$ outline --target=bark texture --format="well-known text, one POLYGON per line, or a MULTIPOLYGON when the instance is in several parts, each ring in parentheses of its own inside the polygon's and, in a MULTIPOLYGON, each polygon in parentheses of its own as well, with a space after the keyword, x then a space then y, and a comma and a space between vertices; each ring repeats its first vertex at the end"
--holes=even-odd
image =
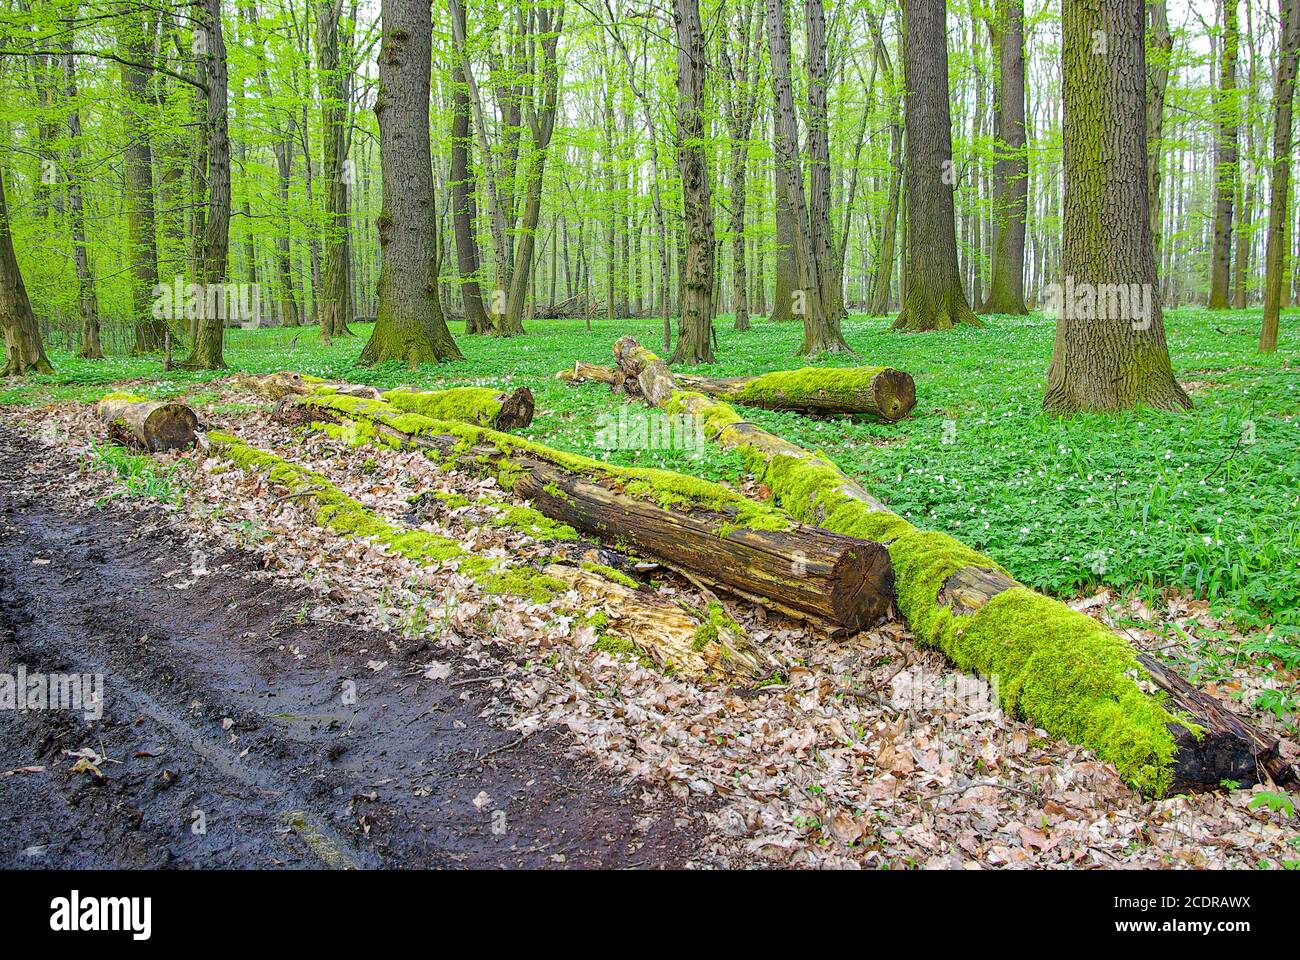
POLYGON ((172 401, 152 401, 110 396, 101 400, 96 407, 96 415, 107 424, 110 438, 118 442, 150 452, 156 452, 183 448, 194 443, 198 421, 192 409, 184 404, 172 401))
POLYGON ((983 313, 1022 315, 1027 313, 1024 297, 1024 278, 1028 171, 1025 124, 1024 0, 998 0, 995 32, 999 66, 999 89, 997 109, 998 139, 994 174, 996 185, 996 230, 988 295, 982 307, 983 313))
POLYGON ((981 325, 967 302, 958 265, 954 205, 955 169, 952 152, 945 0, 907 0, 905 16, 906 26, 905 59, 908 233, 907 246, 907 290, 892 329, 911 332, 949 330, 962 324, 981 325))
POLYGON ((350 225, 348 211, 348 178, 345 174, 348 110, 345 77, 341 66, 339 33, 343 0, 322 0, 317 11, 317 53, 320 72, 324 185, 326 229, 324 240, 321 301, 318 306, 320 336, 327 342, 334 336, 352 336, 347 320, 354 313, 350 284, 350 225))
POLYGON ((45 354, 40 329, 32 310, 17 261, 12 238, 2 170, 0 167, 0 327, 3 331, 6 355, 4 367, 0 371, 0 376, 21 376, 31 373, 53 373, 53 368, 45 354))
POLYGON ((1219 89, 1214 104, 1217 125, 1215 143, 1215 209, 1208 306, 1212 309, 1228 309, 1229 293, 1234 204, 1238 175, 1238 136, 1240 113, 1236 87, 1236 69, 1239 41, 1237 0, 1225 0, 1219 89))
POLYGON ((1260 352, 1274 352, 1277 346, 1280 312, 1283 301, 1284 265, 1288 232, 1287 228, 1292 160, 1292 124, 1298 53, 1300 49, 1300 0, 1279 0, 1282 21, 1281 42, 1276 92, 1270 208, 1266 245, 1264 307, 1259 346, 1260 352))
POLYGON ((429 109, 432 22, 429 0, 383 0, 381 14, 383 34, 379 57, 380 87, 375 106, 379 124, 383 200, 378 226, 382 256, 375 327, 358 361, 367 366, 393 359, 414 368, 421 363, 463 358, 447 327, 439 302, 435 266, 437 235, 429 131, 429 109))
POLYGON ((1114 411, 1146 405, 1164 409, 1190 408, 1190 399, 1173 377, 1165 338, 1148 211, 1144 31, 1144 0, 1064 0, 1063 283, 1058 286, 1056 334, 1043 406, 1064 415, 1082 411, 1114 411))

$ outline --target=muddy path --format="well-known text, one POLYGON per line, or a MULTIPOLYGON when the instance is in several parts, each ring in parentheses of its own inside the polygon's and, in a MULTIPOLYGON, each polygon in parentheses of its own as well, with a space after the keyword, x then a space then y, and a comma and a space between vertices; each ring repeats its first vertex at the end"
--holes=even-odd
POLYGON ((546 728, 523 738, 485 719, 491 671, 445 680, 428 680, 415 657, 377 672, 369 664, 393 657, 385 642, 342 621, 324 622, 301 616, 312 596, 267 580, 252 552, 205 546, 172 529, 161 510, 141 505, 126 511, 71 501, 65 490, 77 464, 49 456, 20 432, 0 424, 0 674, 103 674, 102 718, 81 711, 0 709, 0 867, 588 867, 678 867, 700 862, 704 811, 571 758, 566 737, 546 728))

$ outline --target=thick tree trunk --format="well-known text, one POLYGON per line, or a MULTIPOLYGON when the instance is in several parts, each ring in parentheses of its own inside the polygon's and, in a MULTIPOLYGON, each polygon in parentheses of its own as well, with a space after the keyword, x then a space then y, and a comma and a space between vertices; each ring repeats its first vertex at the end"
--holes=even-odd
POLYGON ((126 145, 124 149, 125 201, 128 212, 127 229, 133 279, 132 298, 136 353, 150 353, 162 348, 168 320, 153 315, 153 292, 159 281, 157 257, 152 147, 148 111, 148 71, 138 64, 147 64, 151 58, 153 27, 146 12, 125 16, 120 23, 118 40, 124 62, 121 67, 125 106, 123 117, 126 145))
POLYGON ((674 362, 692 364, 713 362, 713 323, 715 303, 715 239, 703 116, 706 61, 704 37, 699 16, 698 0, 674 0, 673 8, 677 51, 677 154, 683 194, 686 249, 682 281, 678 342, 673 357, 674 362))
POLYGON ((1189 398, 1173 377, 1166 345, 1148 213, 1145 129, 1143 0, 1064 0, 1063 284, 1058 286, 1056 333, 1044 404, 1049 411, 1066 414, 1084 411, 1114 411, 1147 404, 1164 410, 1191 407, 1189 398))
POLYGON ((463 358, 442 316, 433 261, 437 250, 436 217, 429 134, 429 107, 432 25, 428 0, 384 0, 381 9, 383 35, 379 57, 380 90, 374 108, 379 122, 383 202, 378 224, 382 256, 375 327, 358 361, 365 366, 395 359, 413 368, 424 362, 463 358))
POLYGON ((1214 104, 1217 123, 1214 172, 1215 184, 1215 210, 1208 307, 1212 309, 1228 309, 1229 303, 1230 261, 1232 250, 1233 209, 1238 179, 1238 133, 1240 121, 1240 110, 1236 86, 1236 67, 1239 42, 1237 0, 1226 0, 1224 7, 1225 16, 1219 90, 1214 104))
POLYGON ((322 0, 317 7, 317 52, 320 75, 326 230, 324 243, 321 300, 318 306, 320 336, 326 343, 334 336, 352 336, 348 323, 351 306, 349 283, 350 220, 348 213, 348 179, 345 175, 346 129, 348 114, 344 77, 340 63, 339 27, 342 14, 342 0, 322 0))
POLYGON ((1261 352, 1276 351, 1281 306, 1283 302, 1284 262, 1286 253, 1288 212, 1292 158, 1292 118, 1297 69, 1297 57, 1300 50, 1300 0, 1279 0, 1282 22, 1280 55, 1276 91, 1270 209, 1266 243, 1264 305, 1259 346, 1261 352))
POLYGON ((997 223, 988 296, 982 307, 983 313, 1023 315, 1027 313, 1024 297, 1024 268, 1028 173, 1025 126, 1024 0, 998 0, 996 33, 999 58, 998 133, 998 155, 995 166, 997 223))
POLYGON ((110 395, 99 402, 96 408, 96 415, 108 425, 110 438, 120 443, 151 452, 185 448, 194 442, 198 421, 192 409, 183 403, 171 401, 155 401, 110 395))
POLYGON ((958 265, 954 205, 955 168, 952 153, 945 0, 909 0, 906 7, 905 83, 906 91, 905 116, 907 159, 908 244, 907 253, 907 290, 892 329, 910 332, 948 330, 963 324, 981 325, 968 304, 958 265))
POLYGON ((208 291, 225 286, 229 246, 229 224, 231 208, 231 178, 227 115, 227 61, 221 19, 221 0, 203 0, 203 15, 200 24, 206 46, 206 141, 208 202, 203 234, 200 276, 205 293, 203 310, 189 357, 181 365, 190 369, 221 369, 225 367, 223 356, 224 311, 214 311, 208 291))
MULTIPOLYGON (((774 159, 774 197, 775 219, 774 254, 774 293, 769 322, 787 322, 795 319, 793 309, 799 282, 796 260, 794 219, 792 214, 784 170, 780 162, 774 159)), ((780 135, 776 129, 777 120, 774 116, 774 144, 780 135)))
POLYGON ((53 373, 53 368, 45 354, 39 326, 33 314, 14 250, 3 178, 3 165, 0 165, 0 327, 3 331, 6 355, 5 365, 0 371, 0 376, 23 376, 29 373, 53 373))
POLYGON ((757 376, 725 378, 710 378, 679 375, 675 378, 680 385, 705 394, 753 407, 817 414, 860 414, 887 422, 895 422, 905 417, 915 405, 915 387, 912 377, 905 372, 889 368, 847 368, 813 367, 790 371, 779 371, 757 376))

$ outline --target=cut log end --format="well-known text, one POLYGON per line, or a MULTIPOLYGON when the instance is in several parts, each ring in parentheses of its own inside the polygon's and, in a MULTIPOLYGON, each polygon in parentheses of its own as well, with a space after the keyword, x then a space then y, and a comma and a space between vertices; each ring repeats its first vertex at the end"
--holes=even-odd
POLYGON ((887 368, 875 376, 872 388, 878 414, 882 419, 893 422, 903 419, 914 408, 916 400, 915 382, 909 373, 891 368, 887 368))
POLYGON ((106 398, 97 405, 97 415, 108 424, 108 435, 119 443, 152 452, 184 448, 195 441, 198 424, 197 416, 188 405, 173 401, 146 401, 117 398, 106 398))

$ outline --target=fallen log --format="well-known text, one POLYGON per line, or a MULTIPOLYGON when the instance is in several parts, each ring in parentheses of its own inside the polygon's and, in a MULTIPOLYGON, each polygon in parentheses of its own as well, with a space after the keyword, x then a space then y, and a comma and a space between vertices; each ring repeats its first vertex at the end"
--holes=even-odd
POLYGON ((170 400, 152 401, 135 395, 115 393, 107 395, 98 402, 96 409, 97 416, 107 423, 109 437, 117 442, 151 452, 183 448, 195 442, 198 420, 192 409, 185 404, 170 400))
POLYGON ((397 411, 390 403, 315 395, 302 399, 325 419, 360 419, 382 441, 431 451, 437 458, 495 476, 500 486, 530 501, 537 511, 626 552, 649 556, 673 568, 685 570, 710 585, 814 623, 833 633, 857 632, 888 615, 892 578, 884 548, 873 542, 812 529, 721 486, 667 471, 619 467, 556 450, 503 433, 397 411))
POLYGON ((912 377, 905 372, 886 367, 864 368, 825 368, 811 367, 790 371, 778 371, 761 375, 724 378, 678 375, 676 381, 682 387, 744 405, 766 409, 818 414, 864 414, 886 422, 895 422, 905 417, 915 407, 915 387, 912 377))
POLYGON ((890 423, 904 418, 915 406, 915 386, 910 374, 891 368, 806 368, 745 377, 713 378, 672 373, 662 360, 642 348, 633 337, 622 337, 613 347, 617 365, 613 368, 577 361, 573 369, 556 374, 558 378, 570 383, 597 382, 609 384, 612 390, 645 399, 661 407, 674 390, 686 389, 753 407, 819 414, 865 414, 890 423))
POLYGON ((1148 795, 1218 788, 1223 781, 1290 783, 1300 774, 1283 755, 1278 741, 1235 715, 1098 621, 1016 582, 998 563, 942 533, 920 530, 888 509, 828 459, 745 422, 729 405, 696 392, 676 390, 664 378, 667 366, 634 342, 621 344, 620 365, 640 382, 650 382, 658 395, 669 394, 664 410, 700 416, 706 437, 742 454, 748 469, 771 490, 776 502, 798 520, 842 533, 887 543, 893 564, 899 611, 920 644, 942 650, 958 667, 995 679, 1003 708, 1067 740, 1091 748, 1117 768, 1126 781, 1148 795), (1158 687, 1160 697, 1145 694, 1135 676, 1158 687))
POLYGON ((264 375, 239 374, 231 378, 234 384, 269 399, 279 401, 289 397, 328 394, 387 401, 402 410, 420 413, 435 419, 452 420, 503 430, 522 429, 531 423, 535 408, 534 397, 526 386, 508 392, 486 387, 458 387, 435 391, 421 391, 405 386, 384 392, 372 386, 322 380, 290 370, 264 375))
POLYGON ((246 444, 226 433, 209 433, 210 451, 245 470, 266 473, 271 481, 288 490, 295 503, 314 502, 316 522, 342 535, 367 538, 395 554, 420 563, 456 563, 458 571, 476 581, 487 593, 504 593, 539 602, 547 601, 571 588, 580 596, 587 619, 603 636, 596 646, 615 652, 645 651, 663 666, 692 677, 733 676, 753 681, 765 679, 780 667, 776 659, 757 649, 729 618, 719 618, 712 610, 698 617, 643 590, 617 582, 618 573, 589 563, 588 569, 553 563, 540 570, 475 554, 455 540, 424 530, 394 525, 342 492, 323 475, 246 444))

